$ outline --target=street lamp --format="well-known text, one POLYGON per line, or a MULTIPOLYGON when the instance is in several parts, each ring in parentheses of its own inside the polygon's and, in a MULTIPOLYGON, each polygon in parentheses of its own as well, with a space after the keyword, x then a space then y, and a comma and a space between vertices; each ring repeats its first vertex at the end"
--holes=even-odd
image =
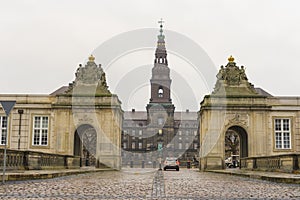
POLYGON ((18 150, 20 150, 20 146, 21 134, 21 129, 22 115, 24 112, 24 110, 20 109, 19 111, 18 109, 19 116, 20 114, 19 121, 19 128, 18 143, 18 150))

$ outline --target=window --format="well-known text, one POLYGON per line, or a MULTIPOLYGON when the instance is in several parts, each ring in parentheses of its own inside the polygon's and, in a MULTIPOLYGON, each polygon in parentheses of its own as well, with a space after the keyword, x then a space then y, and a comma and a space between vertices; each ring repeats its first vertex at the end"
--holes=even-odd
POLYGON ((123 149, 127 149, 127 143, 125 141, 123 144, 123 149))
POLYGON ((159 87, 158 92, 158 97, 161 98, 163 97, 163 92, 164 92, 162 88, 163 87, 159 87))
POLYGON ((182 143, 179 143, 178 146, 179 149, 182 149, 182 143))
POLYGON ((197 136, 197 131, 195 130, 194 132, 194 136, 197 136))
POLYGON ((290 123, 290 119, 275 119, 275 145, 276 149, 291 149, 291 136, 290 123))
POLYGON ((158 125, 163 125, 164 123, 164 118, 160 117, 158 119, 158 125))
POLYGON ((141 148, 142 150, 142 142, 139 142, 138 146, 140 150, 141 148))
POLYGON ((185 145, 185 149, 189 149, 189 145, 190 147, 189 143, 186 143, 185 145))
POLYGON ((182 135, 182 131, 178 131, 178 135, 182 136, 180 135, 182 135))
POLYGON ((147 144, 147 148, 148 150, 152 149, 154 145, 152 144, 154 143, 149 143, 147 144))
POLYGON ((7 117, 5 116, 0 116, 0 135, 1 139, 0 141, 0 145, 5 145, 5 142, 7 145, 7 117))
POLYGON ((133 142, 132 145, 132 149, 135 149, 135 142, 133 142))
POLYGON ((186 136, 189 136, 190 132, 189 130, 186 130, 186 136))
POLYGON ((46 116, 36 116, 34 117, 33 134, 33 145, 41 146, 45 146, 48 145, 48 117, 46 116))
POLYGON ((139 130, 139 139, 142 139, 142 130, 139 130))

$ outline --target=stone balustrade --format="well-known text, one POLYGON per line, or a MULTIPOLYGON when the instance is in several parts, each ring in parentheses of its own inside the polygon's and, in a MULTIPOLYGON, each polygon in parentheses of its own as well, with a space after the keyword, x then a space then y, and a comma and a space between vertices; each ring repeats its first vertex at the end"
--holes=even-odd
MULTIPOLYGON (((80 166, 80 157, 74 156, 54 154, 45 153, 39 152, 29 151, 7 150, 6 159, 6 169, 9 170, 35 170, 58 169, 65 169, 79 168, 80 166)), ((4 156, 4 149, 0 149, 0 170, 4 169, 3 168, 4 156)))
POLYGON ((287 173, 295 172, 299 172, 300 166, 300 154, 284 154, 280 155, 268 156, 257 157, 253 157, 241 158, 240 162, 240 166, 242 169, 255 170, 268 171, 289 172, 287 173))

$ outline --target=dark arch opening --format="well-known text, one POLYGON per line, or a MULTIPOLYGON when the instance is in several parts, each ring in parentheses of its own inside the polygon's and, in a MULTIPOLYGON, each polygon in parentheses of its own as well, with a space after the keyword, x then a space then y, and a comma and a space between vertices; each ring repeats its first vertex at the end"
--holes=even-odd
POLYGON ((231 126, 231 127, 227 129, 226 134, 232 131, 232 132, 236 133, 239 137, 239 152, 240 158, 248 157, 248 137, 247 133, 245 129, 239 126, 231 126))
POLYGON ((95 159, 96 153, 97 133, 93 126, 86 124, 82 125, 77 128, 74 134, 74 149, 73 151, 75 156, 80 156, 80 166, 95 166, 96 164, 96 157, 95 159))

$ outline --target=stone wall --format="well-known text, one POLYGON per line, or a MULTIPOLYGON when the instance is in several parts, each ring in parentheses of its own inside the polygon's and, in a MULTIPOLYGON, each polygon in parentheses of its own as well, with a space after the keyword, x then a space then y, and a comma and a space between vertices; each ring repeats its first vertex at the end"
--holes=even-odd
MULTIPOLYGON (((79 168, 80 166, 80 157, 75 156, 63 155, 44 153, 41 152, 27 151, 7 150, 6 159, 6 169, 9 170, 36 170, 59 169, 68 169, 79 168)), ((4 149, 0 149, 0 170, 4 169, 3 168, 4 163, 4 149)))
POLYGON ((242 169, 252 170, 265 171, 269 171, 286 172, 290 173, 295 172, 299 172, 300 166, 300 154, 282 154, 284 155, 269 156, 255 157, 241 158, 241 165, 240 165, 242 169))

